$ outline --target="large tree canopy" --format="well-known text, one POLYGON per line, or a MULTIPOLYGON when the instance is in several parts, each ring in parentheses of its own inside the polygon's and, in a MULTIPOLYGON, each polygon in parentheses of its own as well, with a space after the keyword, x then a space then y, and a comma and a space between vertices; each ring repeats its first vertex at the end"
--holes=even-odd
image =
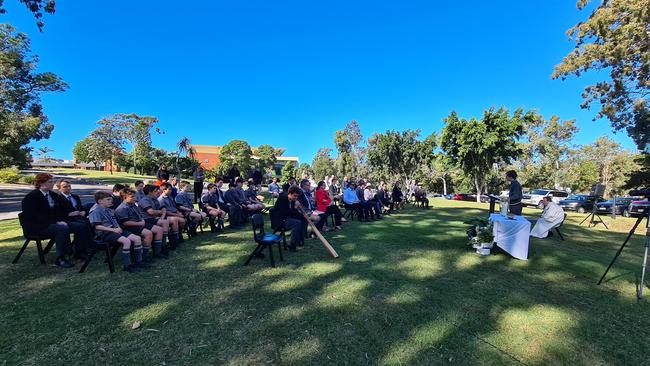
MULTIPOLYGON (((639 149, 647 149, 650 141, 650 107, 648 99, 650 95, 650 0, 602 0, 587 21, 579 23, 568 31, 569 37, 576 42, 576 47, 555 69, 552 77, 565 79, 568 75, 578 76, 589 70, 606 70, 611 78, 587 87, 583 95, 584 100, 582 107, 587 108, 594 102, 598 102, 601 108, 596 118, 607 117, 615 130, 625 129, 636 143, 639 149)), ((592 0, 579 0, 577 8, 582 9, 592 0)))
POLYGON ((469 120, 459 119, 456 112, 452 112, 445 120, 445 125, 443 129, 440 143, 443 150, 453 162, 459 165, 465 174, 473 180, 477 195, 477 202, 485 187, 488 176, 495 164, 502 163, 508 164, 512 160, 520 156, 522 150, 518 141, 524 132, 524 125, 539 116, 532 112, 524 113, 522 109, 517 109, 511 117, 506 108, 496 109, 492 108, 484 112, 480 121, 473 118, 469 120))
POLYGON ((232 140, 222 148, 220 157, 219 172, 224 175, 233 168, 237 169, 242 176, 246 176, 253 167, 252 149, 246 141, 240 140, 232 140))
POLYGON ((25 34, 16 32, 15 28, 7 24, 0 24, 0 168, 13 165, 24 166, 29 162, 31 149, 26 145, 30 142, 49 138, 54 127, 43 113, 40 96, 45 92, 54 92, 66 90, 68 86, 63 80, 53 73, 35 73, 39 57, 31 54, 29 38, 25 34))
POLYGON ((420 130, 407 130, 402 132, 394 131, 388 131, 383 134, 376 134, 369 138, 368 143, 367 156, 370 167, 378 173, 382 178, 387 179, 392 182, 399 181, 405 186, 415 178, 416 174, 426 166, 432 166, 434 154, 434 150, 436 147, 436 136, 432 135, 423 141, 419 141, 420 130))

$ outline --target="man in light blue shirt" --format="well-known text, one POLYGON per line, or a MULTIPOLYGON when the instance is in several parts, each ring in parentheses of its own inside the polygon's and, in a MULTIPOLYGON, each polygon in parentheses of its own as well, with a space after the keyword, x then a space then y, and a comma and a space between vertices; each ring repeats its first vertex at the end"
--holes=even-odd
POLYGON ((355 211, 359 221, 367 221, 366 216, 366 212, 363 207, 357 195, 355 190, 356 184, 352 182, 349 182, 343 193, 343 199, 344 205, 346 209, 355 211))

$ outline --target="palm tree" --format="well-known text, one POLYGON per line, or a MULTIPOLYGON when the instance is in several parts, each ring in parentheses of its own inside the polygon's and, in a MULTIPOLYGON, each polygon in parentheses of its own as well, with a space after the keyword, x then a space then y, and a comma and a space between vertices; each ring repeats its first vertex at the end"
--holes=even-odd
POLYGON ((181 181, 181 173, 179 165, 179 160, 182 154, 187 154, 190 158, 194 158, 195 154, 195 150, 192 146, 190 139, 184 136, 177 144, 177 150, 175 164, 178 176, 178 180, 181 181))

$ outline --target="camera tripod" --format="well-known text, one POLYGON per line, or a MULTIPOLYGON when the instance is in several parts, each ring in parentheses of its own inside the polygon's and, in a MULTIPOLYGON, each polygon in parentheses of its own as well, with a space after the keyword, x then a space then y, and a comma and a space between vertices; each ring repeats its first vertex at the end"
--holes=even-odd
POLYGON ((641 279, 637 293, 637 298, 641 299, 643 294, 643 290, 645 285, 645 276, 647 264, 648 251, 650 246, 650 209, 647 209, 648 212, 644 216, 640 216, 630 231, 627 237, 617 252, 606 270, 596 285, 600 285, 607 274, 619 256, 641 222, 645 219, 646 221, 646 229, 644 247, 644 252, 642 268, 641 279))
POLYGON ((592 212, 585 217, 580 223, 579 225, 582 225, 585 221, 589 220, 588 228, 590 228, 593 223, 594 228, 598 223, 602 223, 605 227, 608 231, 609 230, 608 226, 605 223, 597 211, 597 207, 595 203, 592 209, 592 212), (596 221, 595 218, 597 216, 599 221, 596 221))

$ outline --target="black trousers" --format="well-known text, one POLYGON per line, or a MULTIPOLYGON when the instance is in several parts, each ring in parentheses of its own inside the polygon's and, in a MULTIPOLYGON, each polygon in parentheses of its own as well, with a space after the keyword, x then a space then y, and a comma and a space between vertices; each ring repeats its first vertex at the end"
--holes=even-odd
POLYGON ((194 184, 194 202, 196 203, 200 202, 203 190, 203 181, 195 181, 194 184))
POLYGON ((341 219, 343 215, 342 214, 339 208, 335 205, 329 205, 331 206, 327 206, 325 214, 326 216, 326 221, 329 216, 334 215, 335 219, 335 225, 340 227, 341 223, 341 219))
POLYGON ((520 203, 513 205, 509 205, 509 212, 515 215, 521 215, 522 213, 523 205, 520 203))

